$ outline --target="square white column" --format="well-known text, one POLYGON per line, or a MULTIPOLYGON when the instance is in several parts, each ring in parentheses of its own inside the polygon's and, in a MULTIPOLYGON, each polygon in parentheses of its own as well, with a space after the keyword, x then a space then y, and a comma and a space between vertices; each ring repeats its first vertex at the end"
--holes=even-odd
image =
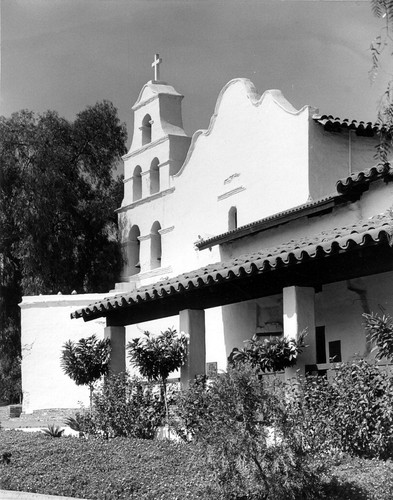
POLYGON ((109 326, 104 328, 104 338, 109 338, 110 340, 111 351, 110 354, 110 373, 116 374, 120 373, 125 372, 126 368, 125 358, 126 354, 125 349, 125 342, 126 334, 124 326, 109 326))
POLYGON ((165 162, 164 162, 159 165, 159 171, 160 187, 160 191, 170 188, 170 162, 169 160, 165 162))
POLYGON ((139 248, 140 256, 140 272, 143 273, 151 270, 151 234, 146 234, 148 235, 144 235, 137 237, 140 242, 140 250, 139 248))
POLYGON ((300 335, 304 330, 307 334, 304 341, 307 346, 298 358, 297 364, 292 368, 286 369, 286 378, 290 378, 295 376, 298 370, 300 375, 305 375, 305 365, 316 364, 315 323, 315 288, 291 286, 283 289, 283 314, 284 336, 289 339, 298 339, 300 335))
POLYGON ((198 375, 205 375, 206 357, 205 332, 205 314, 204 310, 195 310, 187 309, 179 312, 179 331, 189 334, 188 358, 185 364, 181 368, 181 385, 185 387, 198 375))
POLYGON ((146 197, 150 196, 150 170, 146 170, 148 171, 141 172, 142 182, 142 198, 146 198, 146 197))

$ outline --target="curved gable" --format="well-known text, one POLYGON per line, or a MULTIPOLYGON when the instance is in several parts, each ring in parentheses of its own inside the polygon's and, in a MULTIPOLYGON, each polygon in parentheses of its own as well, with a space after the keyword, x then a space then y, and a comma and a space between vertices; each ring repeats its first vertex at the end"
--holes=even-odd
MULTIPOLYGON (((210 120, 208 128, 198 130, 193 134, 189 150, 183 165, 176 176, 180 176, 189 162, 197 145, 201 138, 210 136, 213 131, 221 113, 231 114, 231 110, 234 106, 234 100, 232 94, 235 93, 235 100, 242 99, 249 102, 256 108, 261 107, 269 102, 273 103, 280 109, 290 115, 297 116, 307 112, 312 108, 305 106, 298 110, 286 99, 280 90, 276 89, 267 90, 262 95, 258 93, 254 85, 249 79, 241 78, 237 78, 230 81, 222 88, 217 99, 214 112, 210 120), (224 112, 227 106, 229 109, 229 113, 224 112), (232 91, 235 86, 235 92, 232 91)), ((232 111, 234 118, 236 116, 232 111)))

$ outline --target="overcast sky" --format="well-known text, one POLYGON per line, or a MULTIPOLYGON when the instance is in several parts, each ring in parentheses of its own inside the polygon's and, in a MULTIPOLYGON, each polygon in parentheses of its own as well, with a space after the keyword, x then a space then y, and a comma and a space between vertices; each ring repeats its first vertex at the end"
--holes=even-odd
POLYGON ((132 128, 132 107, 144 83, 153 78, 151 64, 156 51, 162 56, 161 77, 184 95, 183 115, 186 131, 191 134, 199 128, 207 128, 220 90, 230 80, 237 77, 250 78, 261 93, 268 89, 278 88, 297 109, 307 104, 318 107, 321 113, 358 120, 375 121, 378 99, 384 90, 388 67, 380 73, 376 83, 371 87, 368 77, 371 61, 369 45, 382 26, 382 21, 373 18, 369 1, 278 0, 1 0, 1 114, 8 116, 24 107, 39 112, 51 109, 70 119, 87 106, 104 99, 110 99, 118 109, 121 120, 126 122, 131 136, 132 128))

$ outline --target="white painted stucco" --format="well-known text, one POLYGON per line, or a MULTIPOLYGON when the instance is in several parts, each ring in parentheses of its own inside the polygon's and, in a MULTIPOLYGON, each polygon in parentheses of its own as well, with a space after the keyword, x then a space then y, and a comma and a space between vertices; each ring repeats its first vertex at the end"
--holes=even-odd
POLYGON ((24 297, 21 306, 21 322, 23 411, 29 414, 35 410, 51 408, 78 408, 80 402, 84 405, 89 405, 89 392, 87 387, 77 385, 61 370, 60 359, 63 344, 69 340, 76 341, 94 334, 99 338, 103 338, 105 324, 105 320, 101 319, 86 323, 71 320, 70 314, 77 309, 104 298, 104 294, 88 294, 84 295, 29 296, 24 297))

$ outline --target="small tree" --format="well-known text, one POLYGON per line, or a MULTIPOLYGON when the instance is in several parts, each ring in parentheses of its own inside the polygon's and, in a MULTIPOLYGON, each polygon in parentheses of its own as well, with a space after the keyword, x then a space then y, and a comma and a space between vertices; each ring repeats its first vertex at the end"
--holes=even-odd
POLYGON ((92 405, 92 396, 94 388, 94 383, 104 375, 109 373, 110 339, 98 340, 94 334, 90 338, 82 339, 77 343, 69 341, 64 344, 61 359, 61 366, 64 372, 78 385, 85 385, 89 386, 90 394, 90 409, 92 405))
POLYGON ((183 333, 178 334, 176 330, 170 328, 160 334, 155 336, 146 330, 143 337, 134 339, 128 343, 127 348, 132 365, 138 368, 142 376, 146 377, 150 380, 158 381, 162 384, 166 416, 166 420, 168 423, 167 384, 167 380, 170 373, 178 369, 185 363, 187 355, 187 350, 188 336, 183 333))
POLYGON ((229 360, 230 363, 249 363, 263 372, 274 372, 281 371, 296 364, 298 356, 306 346, 304 342, 305 334, 303 331, 297 340, 293 339, 272 337, 265 339, 262 342, 255 334, 250 340, 246 341, 246 347, 240 350, 236 348, 232 351, 229 360))

